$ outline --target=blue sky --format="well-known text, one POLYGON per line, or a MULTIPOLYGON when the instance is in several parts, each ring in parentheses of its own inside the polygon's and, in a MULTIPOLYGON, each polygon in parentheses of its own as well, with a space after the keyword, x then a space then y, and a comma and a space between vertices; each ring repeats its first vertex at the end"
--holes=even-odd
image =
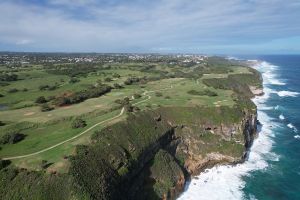
POLYGON ((145 53, 149 52, 166 53, 192 53, 227 54, 300 54, 300 0, 186 0, 47 0, 0 0, 0 51, 41 51, 52 52, 56 51, 79 52, 136 52, 145 53))

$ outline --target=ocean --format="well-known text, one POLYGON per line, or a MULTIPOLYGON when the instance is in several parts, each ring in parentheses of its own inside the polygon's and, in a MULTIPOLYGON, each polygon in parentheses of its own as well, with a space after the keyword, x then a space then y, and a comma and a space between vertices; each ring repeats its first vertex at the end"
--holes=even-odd
POLYGON ((258 138, 254 141, 248 160, 241 164, 234 166, 227 165, 223 166, 217 166, 207 170, 191 180, 187 185, 184 192, 177 200, 211 200, 258 199, 260 200, 289 199, 293 200, 300 199, 300 134, 297 129, 300 129, 300 55, 274 55, 272 56, 238 56, 239 59, 256 60, 258 61, 253 67, 261 72, 263 77, 264 95, 253 99, 258 108, 258 119, 261 123, 259 129, 258 138))

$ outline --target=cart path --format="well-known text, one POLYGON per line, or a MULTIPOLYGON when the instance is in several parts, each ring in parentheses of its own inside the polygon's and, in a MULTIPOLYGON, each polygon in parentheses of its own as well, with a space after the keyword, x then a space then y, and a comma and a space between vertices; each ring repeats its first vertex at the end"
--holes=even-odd
MULTIPOLYGON (((125 108, 123 107, 118 115, 117 115, 113 117, 97 123, 92 126, 91 127, 72 137, 56 144, 42 150, 32 153, 24 155, 19 156, 7 157, 2 158, 2 160, 11 160, 24 158, 37 155, 55 148, 61 145, 77 138, 88 132, 98 126, 109 121, 111 121, 118 118, 124 114, 125 108)), ((149 94, 157 91, 161 91, 171 89, 173 88, 172 84, 170 87, 158 90, 149 91, 145 90, 143 94, 141 95, 146 96, 149 98, 140 101, 133 104, 131 105, 137 105, 147 101, 151 99, 151 97, 149 94)))

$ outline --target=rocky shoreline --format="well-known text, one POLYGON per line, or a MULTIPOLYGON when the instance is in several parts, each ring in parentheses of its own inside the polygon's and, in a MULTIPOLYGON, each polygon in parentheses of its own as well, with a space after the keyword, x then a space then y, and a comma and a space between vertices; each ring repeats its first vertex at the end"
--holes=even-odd
MULTIPOLYGON (((218 165, 235 165, 244 163, 248 158, 250 151, 250 149, 253 143, 254 139, 258 136, 257 133, 257 126, 259 122, 258 123, 257 117, 257 111, 256 109, 256 114, 248 116, 243 119, 244 128, 243 133, 245 137, 244 146, 245 144, 245 149, 244 153, 240 158, 236 158, 229 156, 224 155, 217 153, 212 153, 207 155, 201 162, 196 165, 198 167, 193 167, 193 169, 188 171, 190 175, 189 179, 195 178, 200 174, 206 171, 206 170, 218 165)), ((259 96, 263 96, 264 94, 263 88, 262 88, 255 86, 249 86, 249 88, 252 93, 254 97, 252 98, 259 96)), ((188 181, 186 181, 183 187, 179 189, 180 190, 176 193, 182 192, 180 194, 184 191, 184 189, 188 183, 188 181)), ((194 163, 189 166, 186 167, 189 169, 189 167, 195 165, 195 163, 194 163)), ((251 65, 253 65, 253 62, 251 62, 251 65)), ((178 195, 175 199, 180 195, 178 195)), ((174 198, 169 198, 172 199, 174 198)))
MULTIPOLYGON (((176 185, 177 191, 174 192, 174 194, 177 194, 175 198, 169 198, 170 199, 175 199, 183 192, 185 187, 188 182, 189 179, 193 178, 203 172, 207 169, 209 169, 217 165, 233 165, 240 164, 246 161, 252 144, 254 140, 257 135, 257 119, 256 115, 254 116, 250 116, 250 118, 245 118, 243 119, 244 129, 243 134, 244 132, 245 140, 245 150, 243 154, 240 158, 238 158, 221 154, 216 152, 207 154, 206 157, 200 160, 196 161, 188 160, 186 164, 186 168, 190 176, 191 177, 186 177, 186 179, 185 184, 182 184, 182 180, 179 180, 180 184, 176 185), (178 188, 178 186, 179 185, 182 187, 178 188)), ((172 196, 174 197, 174 195, 170 195, 172 196)))

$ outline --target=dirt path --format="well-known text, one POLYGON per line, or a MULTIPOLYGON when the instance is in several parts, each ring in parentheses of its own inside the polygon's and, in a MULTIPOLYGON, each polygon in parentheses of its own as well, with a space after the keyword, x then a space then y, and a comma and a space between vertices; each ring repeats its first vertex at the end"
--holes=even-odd
MULTIPOLYGON (((118 115, 100 122, 94 125, 73 137, 63 141, 59 143, 44 149, 33 153, 19 156, 7 157, 2 158, 2 160, 12 160, 17 159, 24 158, 32 156, 37 155, 39 154, 55 148, 61 145, 77 138, 89 131, 98 126, 109 121, 111 121, 122 116, 125 110, 125 108, 123 107, 118 115)), ((158 90, 150 91, 146 91, 141 95, 145 96, 149 97, 148 98, 135 103, 132 105, 137 105, 151 99, 151 96, 147 94, 152 93, 157 91, 161 91, 171 89, 173 88, 172 84, 170 87, 158 90)))

